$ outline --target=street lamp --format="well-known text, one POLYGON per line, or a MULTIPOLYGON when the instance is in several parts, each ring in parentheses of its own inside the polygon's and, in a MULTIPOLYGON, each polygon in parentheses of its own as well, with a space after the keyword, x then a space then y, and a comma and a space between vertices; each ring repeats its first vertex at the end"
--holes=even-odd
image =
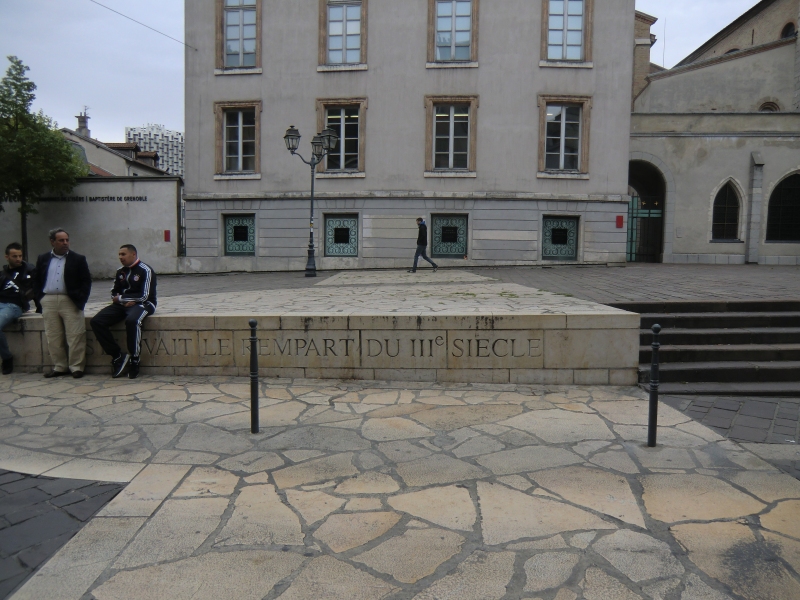
POLYGON ((287 149, 292 155, 297 155, 303 162, 311 167, 311 194, 310 217, 310 234, 308 250, 308 258, 305 273, 305 277, 316 277, 315 251, 314 244, 314 192, 316 168, 326 155, 335 148, 339 140, 335 131, 328 127, 313 137, 311 144, 312 148, 312 159, 307 160, 297 153, 301 136, 298 130, 292 125, 286 132, 284 138, 287 149))

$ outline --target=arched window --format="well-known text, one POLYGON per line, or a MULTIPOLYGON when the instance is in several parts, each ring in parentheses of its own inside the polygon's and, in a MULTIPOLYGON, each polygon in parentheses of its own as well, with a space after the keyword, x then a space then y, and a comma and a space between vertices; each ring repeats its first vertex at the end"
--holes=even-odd
POLYGON ((771 113, 780 111, 780 108, 776 102, 769 101, 762 104, 759 108, 759 112, 766 112, 771 113))
POLYGON ((740 51, 740 49, 738 48, 734 48, 729 50, 724 53, 725 55, 740 51))
POLYGON ((712 228, 712 240, 738 240, 739 234, 739 219, 740 205, 738 196, 732 184, 729 181, 718 193, 714 202, 712 228))
POLYGON ((771 196, 769 204, 767 230, 767 241, 800 242, 800 173, 787 178, 779 184, 771 196))
POLYGON ((795 24, 790 22, 784 27, 781 33, 781 39, 789 38, 795 35, 797 30, 795 24))

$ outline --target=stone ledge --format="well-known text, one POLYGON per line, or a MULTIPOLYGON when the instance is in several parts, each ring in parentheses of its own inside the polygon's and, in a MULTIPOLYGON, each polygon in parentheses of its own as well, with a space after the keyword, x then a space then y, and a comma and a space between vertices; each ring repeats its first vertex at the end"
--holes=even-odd
MULTIPOLYGON (((639 315, 597 305, 596 313, 581 306, 574 311, 466 314, 390 314, 374 315, 354 313, 254 315, 259 324, 258 338, 259 368, 263 376, 316 378, 499 383, 548 383, 594 385, 635 385, 638 363, 639 315)), ((145 321, 142 345, 142 374, 247 376, 250 366, 249 315, 154 315, 145 321)), ((33 372, 47 370, 51 365, 40 315, 27 315, 6 330, 18 370, 33 372)), ((103 373, 109 370, 109 357, 104 355, 91 330, 87 319, 87 373, 103 373)), ((120 345, 124 346, 124 329, 120 323, 113 329, 120 345)))

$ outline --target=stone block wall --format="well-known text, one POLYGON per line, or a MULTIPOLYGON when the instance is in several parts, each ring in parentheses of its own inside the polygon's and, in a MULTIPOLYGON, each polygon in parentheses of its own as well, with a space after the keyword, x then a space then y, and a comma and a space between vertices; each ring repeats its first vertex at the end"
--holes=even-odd
MULTIPOLYGON (((602 385, 635 385, 637 378, 639 343, 639 315, 602 306, 597 311, 568 314, 447 315, 443 316, 394 315, 264 315, 255 317, 259 325, 257 350, 261 377, 317 378, 408 381, 602 385)), ((249 317, 203 315, 155 316, 146 319, 142 345, 142 377, 152 374, 248 376, 251 352, 249 317)), ((6 330, 18 370, 34 372, 49 369, 51 364, 41 317, 30 314, 6 330)), ((87 373, 110 373, 110 359, 95 340, 87 318, 87 373)), ((118 326, 114 332, 123 347, 124 331, 118 326)))

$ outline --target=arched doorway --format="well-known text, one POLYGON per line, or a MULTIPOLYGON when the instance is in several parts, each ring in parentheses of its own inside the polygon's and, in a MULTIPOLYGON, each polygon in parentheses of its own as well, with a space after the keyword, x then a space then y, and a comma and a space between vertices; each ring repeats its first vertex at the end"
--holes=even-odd
POLYGON ((653 165, 647 161, 634 160, 629 163, 629 193, 631 197, 628 219, 628 231, 627 258, 628 262, 660 263, 663 259, 664 235, 664 222, 667 186, 663 174, 653 165))

